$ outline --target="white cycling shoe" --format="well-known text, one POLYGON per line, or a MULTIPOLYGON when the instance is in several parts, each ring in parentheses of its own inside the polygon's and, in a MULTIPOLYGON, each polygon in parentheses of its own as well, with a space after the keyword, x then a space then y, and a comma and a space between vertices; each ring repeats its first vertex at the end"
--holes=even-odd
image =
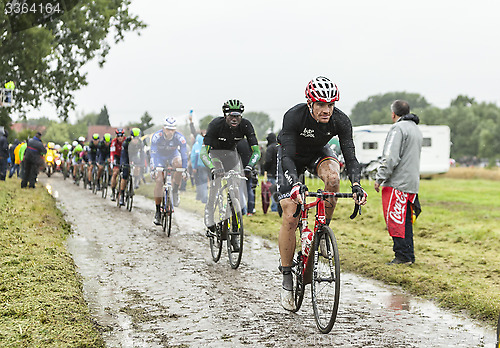
POLYGON ((282 288, 281 290, 280 297, 280 301, 283 308, 289 311, 293 311, 295 309, 295 305, 293 295, 293 291, 282 288))

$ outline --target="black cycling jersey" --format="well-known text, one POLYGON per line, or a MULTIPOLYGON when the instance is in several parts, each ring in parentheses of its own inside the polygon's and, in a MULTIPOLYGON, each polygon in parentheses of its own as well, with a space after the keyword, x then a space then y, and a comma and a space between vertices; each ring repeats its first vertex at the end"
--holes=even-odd
POLYGON ((135 165, 144 165, 144 157, 143 144, 141 140, 137 138, 135 142, 133 137, 128 137, 123 141, 122 146, 120 164, 123 165, 130 165, 131 163, 135 165))
POLYGON ((98 161, 101 162, 102 162, 110 157, 110 143, 107 143, 103 140, 98 143, 97 148, 98 161))
POLYGON ((246 137, 250 146, 258 145, 258 143, 252 123, 247 119, 243 118, 240 124, 233 129, 226 122, 225 117, 218 117, 213 119, 208 126, 206 136, 205 134, 203 145, 209 145, 212 149, 219 150, 234 150, 238 141, 239 141, 246 137))
POLYGON ((351 182, 359 182, 360 178, 360 166, 355 154, 355 148, 352 136, 352 125, 349 117, 340 110, 335 107, 333 114, 328 123, 325 124, 317 122, 312 116, 306 103, 302 103, 295 106, 286 112, 283 119, 283 126, 278 136, 278 141, 281 146, 282 156, 281 163, 286 180, 291 185, 299 181, 299 174, 297 170, 296 162, 308 162, 313 157, 322 152, 324 147, 332 137, 338 135, 341 148, 351 182))
POLYGON ((95 163, 96 161, 98 149, 98 145, 100 144, 95 145, 93 141, 90 141, 89 146, 88 144, 89 149, 88 153, 89 159, 92 163, 95 163))

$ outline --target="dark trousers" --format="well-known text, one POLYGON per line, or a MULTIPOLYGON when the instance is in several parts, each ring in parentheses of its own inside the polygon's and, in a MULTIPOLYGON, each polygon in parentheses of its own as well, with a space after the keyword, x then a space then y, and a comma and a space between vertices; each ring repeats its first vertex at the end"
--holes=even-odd
POLYGON ((196 198, 197 200, 201 200, 202 203, 206 203, 208 199, 208 190, 209 176, 209 172, 208 168, 203 166, 199 166, 196 171, 195 175, 196 193, 196 198))
POLYGON ((20 176, 19 172, 20 168, 20 165, 19 164, 16 164, 12 165, 10 170, 9 177, 10 179, 14 174, 15 173, 16 173, 18 178, 20 176))
POLYGON ((35 188, 36 179, 38 174, 39 167, 40 165, 38 160, 34 160, 30 158, 25 158, 23 162, 24 166, 24 170, 22 178, 21 187, 21 188, 25 188, 29 183, 29 187, 34 188, 35 188))
POLYGON ((405 226, 405 238, 393 237, 393 249, 396 258, 404 261, 408 261, 415 262, 413 235, 412 209, 412 205, 408 200, 407 207, 405 226))
POLYGON ((6 178, 7 169, 8 167, 7 158, 4 158, 0 157, 0 180, 3 180, 3 182, 6 178))

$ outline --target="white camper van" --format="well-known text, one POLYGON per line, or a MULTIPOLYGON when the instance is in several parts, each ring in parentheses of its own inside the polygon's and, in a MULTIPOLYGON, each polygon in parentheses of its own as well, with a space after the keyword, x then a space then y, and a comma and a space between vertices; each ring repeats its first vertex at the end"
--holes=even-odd
MULTIPOLYGON (((420 168, 420 174, 424 176, 434 174, 445 173, 449 170, 450 164, 450 127, 443 125, 419 125, 423 138, 420 168)), ((368 165, 370 162, 375 161, 382 155, 384 144, 387 134, 392 124, 383 124, 381 125, 370 125, 353 127, 353 135, 356 151, 356 156, 359 162, 363 165, 368 165)))

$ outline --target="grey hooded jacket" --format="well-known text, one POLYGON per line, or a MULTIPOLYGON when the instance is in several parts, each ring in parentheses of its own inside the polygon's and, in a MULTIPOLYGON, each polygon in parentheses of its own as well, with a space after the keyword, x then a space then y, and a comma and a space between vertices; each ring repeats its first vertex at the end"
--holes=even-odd
POLYGON ((381 163, 376 176, 376 182, 383 186, 389 186, 407 193, 418 193, 419 188, 420 170, 420 157, 423 137, 421 132, 417 125, 419 121, 418 117, 413 114, 409 114, 400 118, 390 129, 385 141, 381 163))

